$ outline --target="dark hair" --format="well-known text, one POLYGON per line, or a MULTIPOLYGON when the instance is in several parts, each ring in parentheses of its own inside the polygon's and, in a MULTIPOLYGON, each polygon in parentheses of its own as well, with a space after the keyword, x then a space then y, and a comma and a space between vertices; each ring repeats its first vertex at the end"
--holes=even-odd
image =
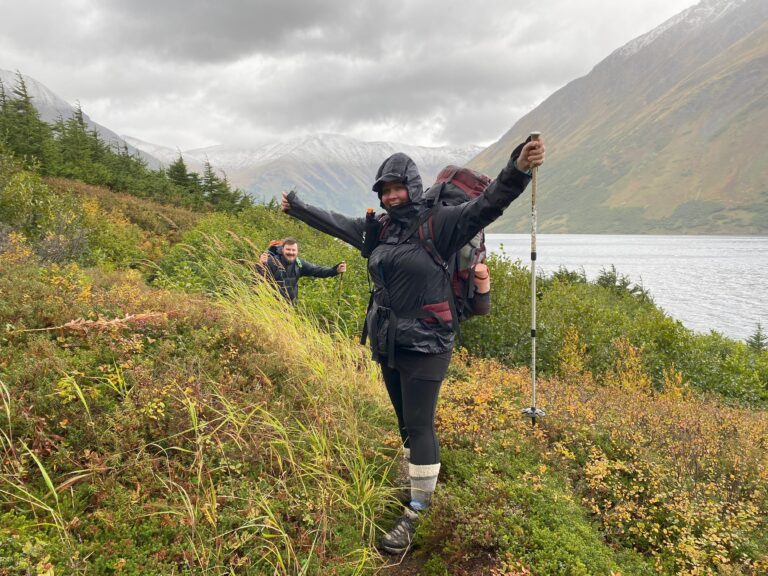
POLYGON ((283 240, 283 245, 298 245, 298 241, 294 238, 292 237, 288 237, 283 240))

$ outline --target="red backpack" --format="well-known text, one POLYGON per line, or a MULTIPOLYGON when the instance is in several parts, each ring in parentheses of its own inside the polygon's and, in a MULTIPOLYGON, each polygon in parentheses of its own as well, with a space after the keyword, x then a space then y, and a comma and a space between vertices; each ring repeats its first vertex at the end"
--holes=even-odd
POLYGON ((455 201, 450 202, 451 205, 460 204, 469 200, 482 194, 491 183, 492 179, 484 174, 475 171, 469 168, 450 165, 442 169, 438 175, 434 185, 427 190, 427 196, 429 197, 431 191, 434 187, 444 183, 453 185, 459 188, 467 196, 462 198, 453 191, 448 190, 441 193, 440 197, 441 201, 444 195, 455 197, 455 201))
MULTIPOLYGON (((480 313, 473 308, 475 268, 478 263, 484 262, 486 257, 485 234, 483 229, 456 253, 452 270, 447 270, 449 264, 444 262, 442 258, 433 247, 432 209, 428 216, 419 228, 420 241, 436 263, 446 270, 450 276, 456 309, 460 322, 480 313)), ((492 182, 492 178, 468 168, 449 165, 442 169, 438 175, 434 184, 425 193, 426 202, 430 208, 440 205, 451 206, 462 204, 482 194, 492 182)))

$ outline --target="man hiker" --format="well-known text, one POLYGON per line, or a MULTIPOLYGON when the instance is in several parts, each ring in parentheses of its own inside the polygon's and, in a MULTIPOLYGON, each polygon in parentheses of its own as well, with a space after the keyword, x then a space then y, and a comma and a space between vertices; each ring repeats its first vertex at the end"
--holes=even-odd
POLYGON ((263 274, 274 280, 281 294, 293 304, 296 304, 298 296, 298 281, 300 277, 309 277, 326 278, 335 276, 346 271, 346 262, 343 261, 334 266, 321 266, 298 258, 299 250, 298 241, 293 238, 287 238, 272 246, 260 256, 259 265, 263 274))

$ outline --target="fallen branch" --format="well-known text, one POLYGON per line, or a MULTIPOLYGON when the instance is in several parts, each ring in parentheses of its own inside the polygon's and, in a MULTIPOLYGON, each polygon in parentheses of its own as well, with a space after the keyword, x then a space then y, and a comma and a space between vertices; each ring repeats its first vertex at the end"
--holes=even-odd
POLYGON ((141 326, 148 323, 154 323, 167 320, 167 313, 144 313, 142 314, 129 314, 122 318, 117 318, 109 320, 101 317, 96 320, 88 320, 81 318, 76 319, 59 326, 34 329, 16 330, 9 333, 37 332, 58 330, 61 331, 71 331, 86 334, 91 330, 100 331, 112 331, 126 328, 137 325, 141 326))

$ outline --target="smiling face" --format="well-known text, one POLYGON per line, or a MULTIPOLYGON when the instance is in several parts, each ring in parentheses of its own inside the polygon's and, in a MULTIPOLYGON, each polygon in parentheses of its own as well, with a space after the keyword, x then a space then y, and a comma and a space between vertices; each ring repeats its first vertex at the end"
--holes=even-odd
POLYGON ((387 182, 382 186, 381 202, 385 209, 389 209, 395 206, 409 202, 409 198, 408 189, 405 184, 398 182, 387 182))
POLYGON ((298 253, 298 244, 294 243, 290 244, 286 243, 283 247, 282 253, 284 258, 287 262, 291 263, 297 259, 298 253))

